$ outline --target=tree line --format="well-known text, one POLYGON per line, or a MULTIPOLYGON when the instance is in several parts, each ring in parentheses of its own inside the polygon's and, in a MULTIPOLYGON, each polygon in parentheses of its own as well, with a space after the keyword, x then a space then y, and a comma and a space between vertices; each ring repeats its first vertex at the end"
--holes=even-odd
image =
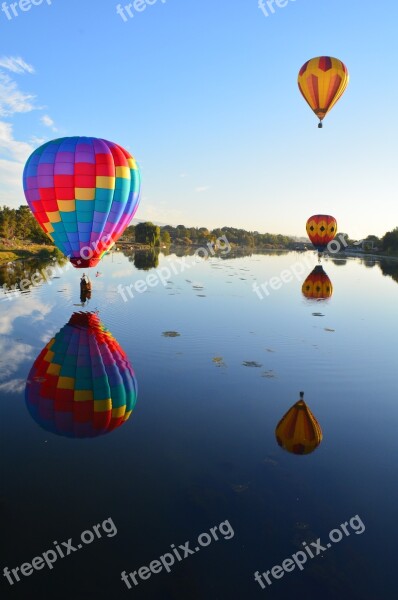
POLYGON ((380 241, 381 249, 388 254, 398 254, 398 227, 396 227, 391 231, 387 232, 380 241))
POLYGON ((250 247, 275 248, 293 248, 296 244, 293 238, 285 235, 254 232, 249 232, 245 230, 231 227, 223 227, 210 230, 205 227, 186 227, 182 224, 175 227, 168 225, 160 227, 150 222, 146 222, 130 226, 123 235, 122 240, 155 246, 174 244, 185 245, 205 245, 210 242, 214 242, 218 238, 225 236, 231 244, 250 247))
MULTIPOLYGON (((221 228, 209 229, 205 227, 187 227, 181 224, 175 227, 168 225, 161 227, 150 222, 144 222, 127 228, 121 239, 125 241, 156 247, 173 244, 184 245, 205 245, 210 242, 214 242, 219 237, 226 236, 230 244, 254 248, 261 248, 294 249, 297 243, 293 237, 279 234, 263 233, 225 226, 221 228)), ((52 244, 50 240, 37 223, 28 206, 22 205, 17 209, 13 209, 6 206, 0 207, 0 237, 10 241, 16 239, 41 244, 52 244)), ((366 240, 371 241, 375 247, 388 254, 398 254, 398 227, 396 227, 380 238, 374 235, 367 236, 366 240)), ((308 247, 312 247, 309 240, 308 247)))
MULTIPOLYGON (((252 232, 232 227, 223 227, 210 230, 204 227, 186 227, 182 224, 175 227, 168 225, 160 227, 150 222, 130 226, 126 231, 122 239, 128 241, 154 246, 174 244, 183 245, 204 245, 224 235, 231 244, 245 247, 260 248, 294 249, 297 245, 297 241, 292 237, 279 234, 261 233, 257 231, 252 232)), ((372 242, 372 246, 388 254, 398 254, 398 226, 380 238, 374 235, 368 235, 364 241, 372 242)), ((350 245, 356 242, 348 234, 343 234, 350 245)), ((306 243, 311 249, 311 241, 306 243)))
POLYGON ((4 238, 10 242, 14 239, 33 242, 39 244, 45 244, 52 245, 51 241, 38 224, 27 205, 22 205, 17 209, 13 209, 6 206, 0 207, 0 238, 4 238))

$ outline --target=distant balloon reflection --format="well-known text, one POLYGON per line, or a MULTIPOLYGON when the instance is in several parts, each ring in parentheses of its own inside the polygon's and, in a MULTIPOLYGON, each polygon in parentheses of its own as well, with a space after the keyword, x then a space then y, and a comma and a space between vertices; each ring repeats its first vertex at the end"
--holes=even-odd
POLYGON ((333 287, 331 281, 321 265, 317 265, 307 277, 302 286, 302 294, 308 299, 327 299, 331 297, 333 293, 333 287))
POLYGON ((135 406, 137 397, 137 383, 133 369, 125 353, 111 334, 104 326, 96 313, 80 313, 73 314, 68 322, 45 347, 37 358, 29 374, 26 386, 25 398, 28 409, 33 418, 43 429, 59 435, 75 438, 90 438, 105 434, 122 425, 130 416, 135 406))
POLYGON ((291 453, 299 455, 312 453, 320 444, 323 438, 322 430, 319 424, 304 400, 304 393, 301 392, 299 401, 285 414, 277 425, 275 433, 277 442, 279 446, 291 453))

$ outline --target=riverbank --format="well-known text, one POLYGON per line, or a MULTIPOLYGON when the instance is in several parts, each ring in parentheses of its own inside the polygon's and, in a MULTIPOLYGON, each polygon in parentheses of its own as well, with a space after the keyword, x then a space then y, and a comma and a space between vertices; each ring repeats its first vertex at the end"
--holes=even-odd
MULTIPOLYGON (((54 245, 42 244, 36 244, 32 242, 20 240, 14 240, 10 241, 0 237, 0 266, 20 260, 34 258, 49 258, 53 256, 64 256, 54 245)), ((134 242, 123 242, 118 241, 116 245, 123 249, 141 250, 144 251, 152 249, 150 245, 134 243, 134 242)))
MULTIPOLYGON (((47 258, 61 254, 54 245, 37 244, 30 242, 19 240, 13 240, 11 241, 3 239, 0 239, 0 266, 4 266, 8 263, 23 259, 34 258, 47 258)), ((199 244, 171 244, 166 246, 154 247, 147 244, 142 244, 134 242, 118 241, 115 246, 124 249, 140 251, 156 250, 161 251, 166 249, 172 252, 178 249, 194 249, 202 246, 199 244)), ((250 252, 251 254, 274 251, 279 252, 291 252, 298 251, 292 248, 262 247, 243 246, 235 244, 231 244, 232 249, 236 252, 250 252)), ((337 253, 332 256, 341 258, 346 257, 352 257, 370 259, 383 259, 398 260, 398 255, 357 252, 345 252, 337 253)))
POLYGON ((334 256, 345 257, 355 258, 372 259, 383 259, 398 260, 398 254, 389 254, 373 253, 363 252, 345 251, 347 252, 338 253, 334 256))
POLYGON ((41 257, 43 258, 50 257, 59 253, 59 252, 54 245, 36 244, 19 240, 14 240, 10 241, 2 239, 0 242, 0 266, 17 260, 24 259, 41 257))

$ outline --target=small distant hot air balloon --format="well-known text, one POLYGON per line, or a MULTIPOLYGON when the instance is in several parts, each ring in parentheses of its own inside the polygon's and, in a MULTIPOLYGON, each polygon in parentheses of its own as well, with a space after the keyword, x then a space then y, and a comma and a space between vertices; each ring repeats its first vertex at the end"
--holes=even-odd
POLYGON ((291 453, 300 455, 312 453, 320 444, 323 438, 321 427, 312 413, 304 401, 304 393, 301 392, 299 401, 286 413, 277 426, 275 432, 277 443, 284 449, 291 453))
POLYGON ((69 321, 44 348, 36 360, 29 374, 25 394, 27 407, 34 420, 47 431, 72 438, 86 438, 95 437, 109 432, 122 425, 130 416, 136 404, 137 392, 137 384, 132 367, 125 353, 111 334, 100 321, 97 313, 74 313, 69 321))
POLYGON ((331 297, 333 293, 333 287, 331 281, 321 265, 317 265, 307 277, 302 286, 302 294, 308 299, 327 299, 331 297))
POLYGON ((307 222, 306 227, 307 234, 315 248, 320 252, 324 251, 329 243, 334 239, 337 233, 337 220, 332 216, 328 215, 318 214, 310 217, 307 222))
POLYGON ((322 122, 326 115, 338 101, 346 90, 349 82, 349 76, 348 69, 341 60, 327 56, 321 56, 307 61, 299 71, 298 80, 298 85, 301 93, 306 101, 319 119, 318 127, 322 128, 322 122))
POLYGON ((89 137, 70 137, 53 140, 36 149, 29 158, 24 169, 23 182, 26 199, 33 214, 40 226, 61 252, 65 254, 76 268, 94 267, 122 234, 131 221, 138 207, 140 191, 140 173, 134 158, 122 147, 106 140, 89 137))

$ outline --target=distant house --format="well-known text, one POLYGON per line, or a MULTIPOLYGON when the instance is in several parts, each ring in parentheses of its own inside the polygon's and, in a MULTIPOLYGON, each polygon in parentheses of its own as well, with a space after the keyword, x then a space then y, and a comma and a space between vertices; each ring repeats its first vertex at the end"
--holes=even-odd
POLYGON ((362 240, 353 245, 348 246, 345 248, 345 252, 363 253, 364 252, 373 252, 378 251, 378 249, 375 245, 375 242, 371 240, 362 240))
POLYGON ((362 245, 350 245, 352 246, 348 246, 343 249, 344 252, 357 253, 362 253, 363 251, 362 245))
POLYGON ((307 244, 305 243, 300 242, 296 242, 294 250, 295 249, 297 251, 304 251, 308 250, 307 244))

